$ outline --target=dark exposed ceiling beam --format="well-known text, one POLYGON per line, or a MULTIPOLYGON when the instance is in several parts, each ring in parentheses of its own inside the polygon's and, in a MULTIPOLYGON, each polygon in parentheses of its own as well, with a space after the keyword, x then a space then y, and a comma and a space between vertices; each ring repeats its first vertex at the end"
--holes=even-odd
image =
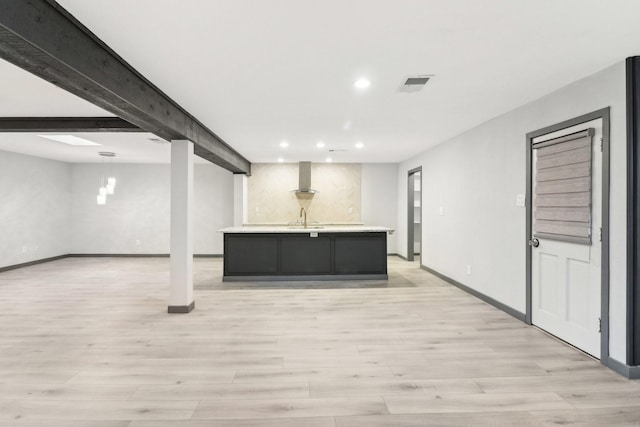
POLYGON ((144 130, 118 117, 2 117, 0 120, 0 132, 145 132, 144 130))
POLYGON ((250 174, 251 163, 150 82, 53 0, 0 0, 0 57, 100 107, 133 124, 166 140, 185 139, 193 141, 196 154, 232 172, 250 174))

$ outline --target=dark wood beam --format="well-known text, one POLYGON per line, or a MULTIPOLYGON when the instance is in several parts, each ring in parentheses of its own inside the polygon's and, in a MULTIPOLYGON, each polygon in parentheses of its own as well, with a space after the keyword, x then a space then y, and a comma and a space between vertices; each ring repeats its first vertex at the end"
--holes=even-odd
POLYGON ((194 142, 196 154, 232 172, 250 174, 251 163, 150 82, 53 0, 0 0, 0 57, 100 107, 133 124, 166 140, 187 139, 194 142))
POLYGON ((144 132, 144 130, 118 117, 0 117, 0 132, 144 132))

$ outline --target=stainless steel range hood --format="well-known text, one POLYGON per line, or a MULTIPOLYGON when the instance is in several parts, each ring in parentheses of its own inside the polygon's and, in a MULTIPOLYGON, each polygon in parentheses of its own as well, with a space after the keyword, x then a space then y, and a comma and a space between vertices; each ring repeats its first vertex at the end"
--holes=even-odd
POLYGON ((311 189, 311 162, 307 161, 299 162, 299 185, 297 190, 293 190, 297 197, 302 198, 308 198, 313 197, 314 194, 319 193, 315 190, 311 189))

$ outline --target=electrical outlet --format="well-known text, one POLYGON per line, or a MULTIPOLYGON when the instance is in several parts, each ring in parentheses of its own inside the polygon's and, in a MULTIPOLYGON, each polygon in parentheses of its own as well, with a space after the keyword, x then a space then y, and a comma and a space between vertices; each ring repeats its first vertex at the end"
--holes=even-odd
POLYGON ((516 206, 519 207, 524 207, 526 203, 526 199, 524 194, 517 194, 516 199, 516 206))
POLYGON ((28 251, 28 247, 26 246, 22 246, 22 253, 26 253, 28 251))
POLYGON ((135 243, 137 246, 141 245, 141 241, 138 239, 136 239, 135 243))
POLYGON ((353 213, 353 208, 351 207, 348 208, 348 213, 351 213, 349 214, 353 213))
POLYGON ((472 273, 471 265, 467 265, 466 268, 466 273, 467 275, 471 275, 472 273))
POLYGON ((445 207, 441 206, 439 208, 439 214, 440 216, 444 216, 444 208, 445 207))

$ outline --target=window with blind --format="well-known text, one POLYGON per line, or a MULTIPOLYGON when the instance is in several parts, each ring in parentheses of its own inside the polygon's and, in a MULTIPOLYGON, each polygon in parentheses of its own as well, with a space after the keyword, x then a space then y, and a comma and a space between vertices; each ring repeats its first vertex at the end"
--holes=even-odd
POLYGON ((595 130, 591 128, 580 132, 533 144, 535 163, 534 209, 534 237, 565 241, 576 243, 591 244, 591 207, 592 139, 595 130))

